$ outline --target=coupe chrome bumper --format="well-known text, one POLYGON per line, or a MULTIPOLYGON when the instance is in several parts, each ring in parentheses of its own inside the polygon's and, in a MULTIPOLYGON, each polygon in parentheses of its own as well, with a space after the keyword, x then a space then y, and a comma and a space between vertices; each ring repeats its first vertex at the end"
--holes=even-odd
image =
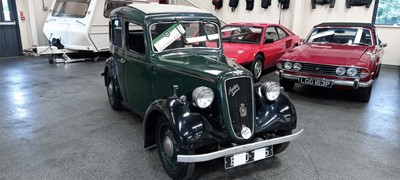
MULTIPOLYGON (((357 78, 353 80, 355 81, 348 80, 344 80, 328 79, 331 80, 333 83, 333 85, 344 86, 354 87, 356 89, 359 87, 369 87, 372 85, 373 81, 372 79, 366 82, 360 82, 357 78)), ((311 78, 308 76, 296 75, 290 74, 286 74, 280 71, 279 70, 279 75, 280 79, 285 78, 283 79, 299 80, 299 78, 311 78)))
POLYGON ((232 155, 244 152, 258 149, 264 147, 283 143, 291 141, 299 137, 300 135, 303 131, 303 129, 300 130, 300 131, 291 135, 289 135, 277 138, 271 139, 266 140, 252 143, 234 147, 218 151, 205 154, 191 155, 177 155, 177 161, 180 162, 202 162, 207 161, 226 156, 231 155, 232 155))

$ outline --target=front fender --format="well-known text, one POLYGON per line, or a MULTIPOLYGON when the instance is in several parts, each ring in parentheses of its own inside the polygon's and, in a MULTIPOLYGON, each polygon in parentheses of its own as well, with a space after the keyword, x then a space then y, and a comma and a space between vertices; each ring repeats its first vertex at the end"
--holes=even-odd
POLYGON ((261 89, 261 85, 257 85, 255 88, 256 112, 255 129, 255 133, 260 133, 269 132, 277 130, 286 130, 284 131, 295 129, 297 124, 297 117, 295 108, 287 94, 282 91, 279 97, 274 101, 270 101, 266 99, 262 93, 261 89))
POLYGON ((200 143, 204 133, 206 130, 206 120, 201 114, 190 111, 190 102, 187 101, 183 102, 177 97, 173 96, 165 99, 159 99, 155 101, 150 105, 145 114, 144 121, 144 142, 145 148, 148 148, 155 144, 155 129, 157 121, 160 117, 162 118, 166 118, 170 125, 170 129, 174 137, 175 143, 181 148, 187 149, 191 149, 197 144, 195 143, 200 143))

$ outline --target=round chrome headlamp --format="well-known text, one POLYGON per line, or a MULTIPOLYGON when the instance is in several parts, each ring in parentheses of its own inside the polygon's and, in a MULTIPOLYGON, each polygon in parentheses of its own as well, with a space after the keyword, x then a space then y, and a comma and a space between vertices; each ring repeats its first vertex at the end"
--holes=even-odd
POLYGON ((343 67, 338 67, 336 70, 336 74, 339 75, 344 75, 346 73, 346 69, 343 67))
POLYGON ((292 63, 290 62, 285 62, 284 64, 284 68, 288 70, 290 70, 292 67, 292 63))
POLYGON ((294 63, 293 65, 293 69, 297 71, 301 70, 302 66, 300 63, 294 63))
POLYGON ((355 76, 357 73, 357 69, 352 67, 353 68, 348 68, 347 71, 347 75, 350 76, 355 76))
POLYGON ((272 101, 276 100, 279 96, 280 95, 281 87, 278 83, 274 82, 266 82, 263 86, 264 94, 265 92, 264 96, 269 100, 272 101))
POLYGON ((212 89, 209 88, 204 86, 200 86, 193 90, 192 94, 192 98, 196 106, 200 108, 205 108, 209 107, 212 103, 214 98, 214 94, 212 90, 212 89))

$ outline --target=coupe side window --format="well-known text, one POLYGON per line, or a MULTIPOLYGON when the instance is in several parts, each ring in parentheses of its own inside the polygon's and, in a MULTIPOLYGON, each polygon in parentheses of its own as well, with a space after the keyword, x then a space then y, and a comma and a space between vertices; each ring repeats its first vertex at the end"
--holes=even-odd
POLYGON ((126 39, 126 45, 129 51, 135 52, 144 55, 146 51, 145 46, 144 34, 143 27, 133 23, 128 23, 127 21, 126 26, 126 30, 127 34, 126 39))
POLYGON ((112 21, 112 41, 115 46, 122 47, 122 34, 121 21, 118 19, 112 21))
POLYGON ((282 29, 278 27, 276 27, 279 37, 279 39, 282 39, 288 36, 288 34, 282 29))
POLYGON ((276 27, 268 27, 266 30, 266 36, 265 34, 266 39, 272 39, 275 43, 275 41, 279 40, 279 37, 277 32, 275 28, 276 27))

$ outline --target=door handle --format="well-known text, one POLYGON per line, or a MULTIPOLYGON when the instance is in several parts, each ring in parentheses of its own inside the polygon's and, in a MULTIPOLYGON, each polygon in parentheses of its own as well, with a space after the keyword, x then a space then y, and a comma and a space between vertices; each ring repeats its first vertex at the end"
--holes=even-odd
POLYGON ((124 63, 127 61, 123 58, 122 58, 118 60, 120 61, 118 62, 124 63))

